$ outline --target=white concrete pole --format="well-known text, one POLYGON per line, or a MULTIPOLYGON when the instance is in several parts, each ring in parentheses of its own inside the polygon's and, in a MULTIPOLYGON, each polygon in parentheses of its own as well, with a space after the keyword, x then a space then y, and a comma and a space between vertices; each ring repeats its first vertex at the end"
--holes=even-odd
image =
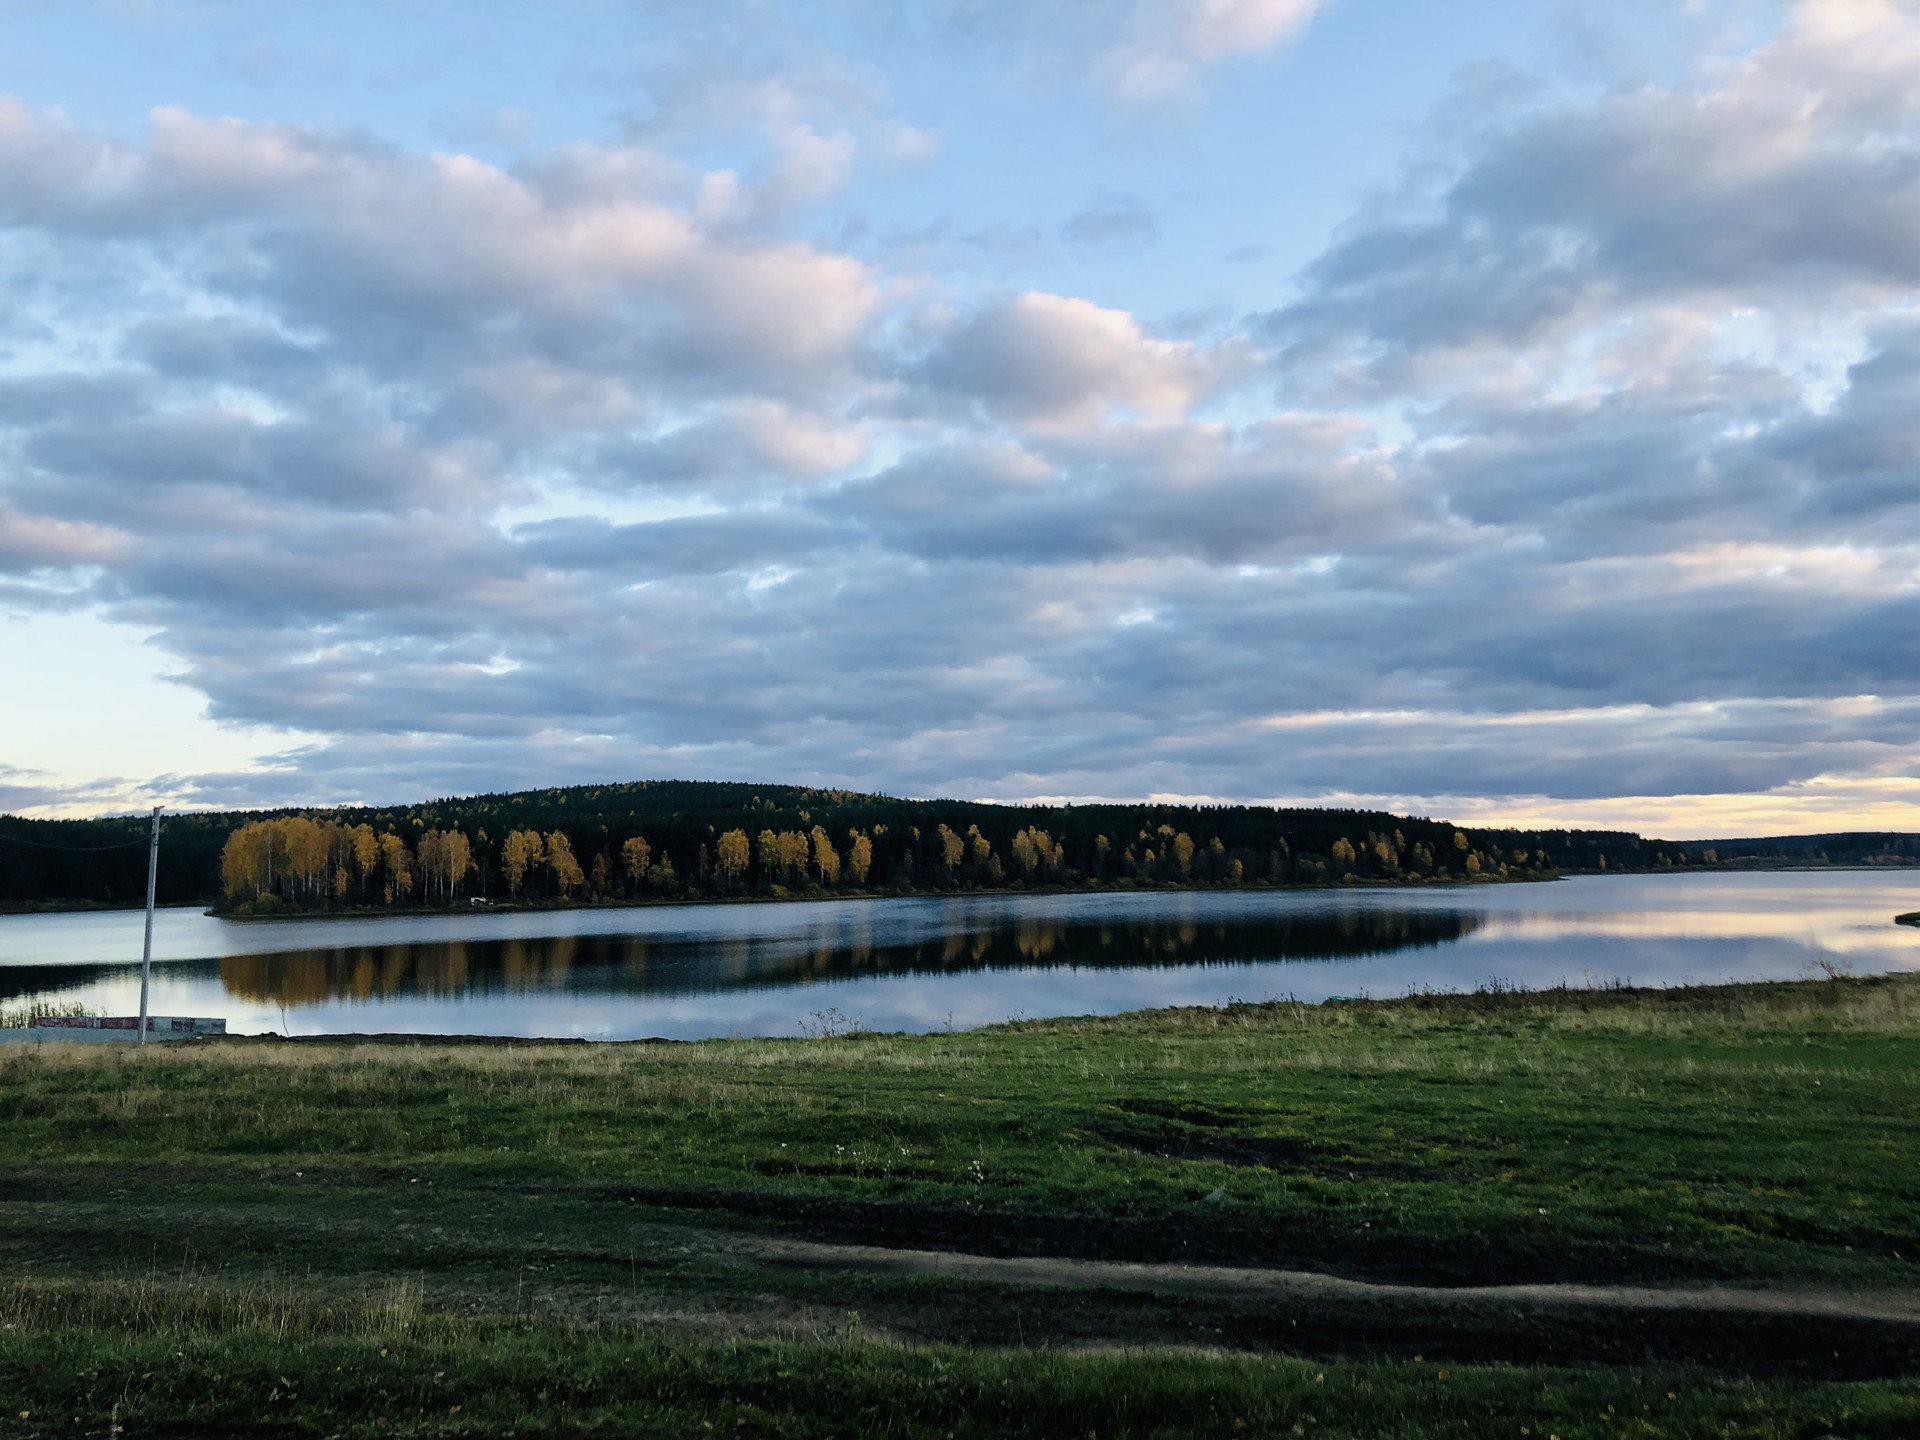
POLYGON ((147 1042, 149 990, 161 812, 164 807, 156 805, 153 809, 149 859, 149 872, 146 901, 145 932, 142 960, 138 1043, 143 1048, 147 1042))

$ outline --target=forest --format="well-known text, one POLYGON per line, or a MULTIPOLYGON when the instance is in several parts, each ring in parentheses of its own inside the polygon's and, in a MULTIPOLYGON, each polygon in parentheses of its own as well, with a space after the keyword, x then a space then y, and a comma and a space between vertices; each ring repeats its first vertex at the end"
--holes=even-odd
MULTIPOLYGON (((1257 887, 1539 879, 1568 873, 1656 871, 1689 866, 1917 863, 1920 849, 1913 835, 1857 835, 1681 844, 1615 831, 1482 829, 1423 818, 1362 810, 1149 804, 1013 805, 726 782, 642 781, 445 799, 409 806, 170 814, 164 820, 157 893, 161 904, 206 904, 237 914, 488 905, 532 906, 703 899, 1046 888, 1257 887)), ((48 821, 0 815, 0 906, 138 905, 145 897, 147 817, 48 821)))

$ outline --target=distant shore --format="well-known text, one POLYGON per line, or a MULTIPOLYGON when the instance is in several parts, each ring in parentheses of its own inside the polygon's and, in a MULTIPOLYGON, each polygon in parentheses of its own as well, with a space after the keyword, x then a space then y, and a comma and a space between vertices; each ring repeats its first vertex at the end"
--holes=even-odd
POLYGON ((543 913, 709 905, 816 903, 828 901, 1147 893, 1269 893, 1362 890, 1460 888, 1515 884, 1548 883, 1568 878, 1561 873, 1534 872, 1503 877, 1437 879, 1414 877, 1398 879, 1365 878, 1327 884, 1245 884, 1237 886, 1181 884, 1177 882, 1141 883, 1124 881, 1095 885, 984 887, 949 890, 898 889, 832 890, 817 887, 772 894, 635 897, 599 897, 585 901, 484 899, 464 905, 401 908, 375 907, 247 913, 212 906, 204 912, 211 917, 238 922, 317 919, 376 918, 474 913, 543 913))
MULTIPOLYGON (((164 910, 199 910, 209 917, 236 922, 390 919, 472 913, 543 913, 734 904, 778 904, 827 901, 992 896, 1141 893, 1210 893, 1230 889, 1236 893, 1263 893, 1403 889, 1457 889, 1552 882, 1579 876, 1635 877, 1684 874, 1880 872, 1920 868, 1911 864, 1768 864, 1744 861, 1688 867, 1562 871, 1468 878, 1352 878, 1340 883, 1312 884, 1182 885, 1175 882, 949 890, 800 890, 778 895, 603 897, 586 900, 471 898, 465 905, 310 909, 282 908, 269 913, 249 913, 202 901, 169 903, 156 908, 164 910)), ((0 916, 105 912, 140 912, 144 905, 84 901, 0 902, 0 916)), ((1920 926, 1920 911, 1895 916, 1896 924, 1920 926)))

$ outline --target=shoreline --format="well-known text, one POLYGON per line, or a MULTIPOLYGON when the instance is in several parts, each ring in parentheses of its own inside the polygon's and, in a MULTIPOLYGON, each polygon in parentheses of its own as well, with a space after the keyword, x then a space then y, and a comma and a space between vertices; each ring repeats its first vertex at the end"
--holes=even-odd
POLYGON ((585 911, 756 904, 775 905, 854 901, 1028 896, 1193 893, 1315 893, 1352 890, 1414 889, 1459 889, 1479 886, 1553 883, 1569 877, 1564 872, 1502 879, 1371 879, 1324 885, 1183 885, 1171 882, 1149 885, 1105 886, 985 887, 962 890, 890 890, 688 897, 606 898, 584 902, 524 902, 487 900, 467 906, 309 910, 247 915, 206 908, 207 917, 238 923, 320 920, 404 918, 468 914, 573 913, 585 911))
MULTIPOLYGON (((1409 889, 1461 889, 1491 886, 1553 883, 1575 877, 1642 877, 1652 875, 1705 875, 1763 873, 1877 873, 1920 869, 1920 865, 1830 864, 1759 865, 1738 863, 1665 868, 1560 871, 1508 878, 1420 877, 1350 880, 1344 883, 1305 885, 1246 884, 1237 886, 1176 884, 977 888, 968 890, 899 890, 684 897, 604 898, 584 902, 485 900, 463 906, 363 907, 314 910, 288 910, 267 914, 237 914, 203 901, 167 903, 156 910, 197 910, 208 917, 239 924, 356 919, 400 919, 458 914, 547 913, 718 905, 814 903, 827 901, 948 898, 961 896, 1102 895, 1134 893, 1315 893, 1355 890, 1409 889)), ((17 915, 142 912, 144 905, 75 901, 0 903, 0 919, 17 915)), ((1920 924, 1920 912, 1896 917, 1897 924, 1920 924)))

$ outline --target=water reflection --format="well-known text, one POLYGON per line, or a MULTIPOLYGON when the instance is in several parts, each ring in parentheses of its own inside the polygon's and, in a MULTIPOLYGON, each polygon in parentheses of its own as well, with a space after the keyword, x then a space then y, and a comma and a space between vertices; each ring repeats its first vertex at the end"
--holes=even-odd
POLYGON ((911 944, 888 944, 836 931, 824 937, 733 935, 712 939, 639 935, 577 935, 323 948, 221 958, 219 979, 228 995, 258 1004, 290 1007, 328 1002, 532 992, 603 991, 670 994, 841 979, 1041 967, 1130 967, 1278 961, 1346 960, 1459 942, 1485 924, 1482 912, 1356 908, 1206 921, 1176 917, 1088 922, 1041 916, 958 929, 911 944))
POLYGON ((13 967, 0 966, 0 1003, 33 1000, 58 1002, 68 996, 125 971, 125 966, 61 964, 13 967))
MULTIPOLYGON (((962 1028, 1015 1017, 1107 1013, 1150 1007, 1471 988, 1497 981, 1531 988, 1628 980, 1651 985, 1807 977, 1832 970, 1920 970, 1920 929, 1894 925, 1892 916, 1920 910, 1920 872, 1792 872, 1578 878, 1554 884, 1350 891, 1229 891, 949 897, 231 923, 188 911, 161 911, 156 929, 152 1006, 156 1013, 226 1017, 231 1032, 408 1033, 691 1038, 737 1034, 797 1035, 829 1007, 880 1031, 962 1028)), ((129 1015, 138 1006, 141 915, 127 912, 0 917, 0 1002, 72 1004, 129 1015)))

